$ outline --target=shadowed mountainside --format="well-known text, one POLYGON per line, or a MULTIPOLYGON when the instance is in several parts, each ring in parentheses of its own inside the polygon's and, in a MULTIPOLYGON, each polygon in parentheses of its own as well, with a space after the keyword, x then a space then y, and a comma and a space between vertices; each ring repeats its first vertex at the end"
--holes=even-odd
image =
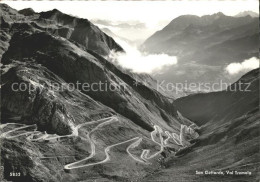
POLYGON ((180 98, 174 101, 179 111, 188 118, 197 123, 195 124, 202 125, 213 120, 224 119, 228 120, 236 118, 241 116, 244 114, 249 112, 258 106, 259 102, 258 100, 259 96, 259 69, 255 69, 241 77, 238 81, 234 83, 225 90, 219 92, 203 93, 195 94, 180 98))
POLYGON ((260 158, 259 153, 260 149, 259 142, 260 137, 259 126, 259 121, 260 117, 259 110, 259 70, 257 69, 246 74, 239 80, 231 86, 230 90, 235 90, 234 87, 238 87, 238 83, 245 83, 241 86, 244 90, 248 83, 250 84, 249 91, 224 91, 212 93, 196 94, 181 98, 175 101, 176 106, 184 116, 192 120, 200 126, 199 131, 200 137, 192 141, 193 145, 177 152, 175 156, 171 156, 165 159, 164 164, 164 169, 147 176, 144 181, 148 181, 152 180, 157 181, 170 181, 174 175, 176 181, 212 181, 216 182, 223 181, 231 182, 242 181, 259 181, 259 168, 260 158), (213 173, 223 172, 223 174, 215 174, 213 173), (203 174, 195 174, 198 172, 203 172, 203 174), (234 174, 226 173, 228 171, 234 174), (208 174, 204 173, 208 170, 208 174))

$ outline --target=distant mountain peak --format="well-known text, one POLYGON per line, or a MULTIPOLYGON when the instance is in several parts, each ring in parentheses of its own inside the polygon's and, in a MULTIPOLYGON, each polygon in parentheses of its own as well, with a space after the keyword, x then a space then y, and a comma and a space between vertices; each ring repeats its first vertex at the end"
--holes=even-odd
POLYGON ((210 17, 213 17, 213 20, 216 20, 220 18, 225 18, 226 16, 224 13, 220 12, 210 15, 210 17))
POLYGON ((50 10, 50 12, 57 13, 62 13, 62 12, 55 8, 52 10, 50 10))
POLYGON ((223 12, 219 12, 214 14, 212 15, 225 16, 226 16, 223 12))
POLYGON ((241 12, 234 16, 237 17, 243 17, 248 16, 255 17, 259 17, 259 14, 255 12, 251 11, 243 11, 245 12, 241 12))
POLYGON ((55 9, 50 10, 45 12, 41 12, 40 14, 45 16, 48 17, 54 16, 57 15, 67 15, 63 13, 62 12, 55 8, 55 9))

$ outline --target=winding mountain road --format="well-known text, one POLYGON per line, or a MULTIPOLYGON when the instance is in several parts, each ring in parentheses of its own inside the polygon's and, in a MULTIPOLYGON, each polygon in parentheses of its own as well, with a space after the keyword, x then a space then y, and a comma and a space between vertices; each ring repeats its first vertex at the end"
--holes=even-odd
POLYGON ((148 162, 147 160, 151 159, 155 157, 161 153, 162 151, 163 153, 164 148, 164 144, 162 143, 164 143, 162 135, 163 130, 157 125, 154 126, 154 131, 151 132, 151 137, 152 141, 160 146, 160 150, 152 155, 148 156, 150 154, 151 150, 147 149, 143 150, 142 154, 141 155, 141 159, 142 159, 148 162), (158 133, 159 135, 160 143, 155 140, 156 134, 158 133))
POLYGON ((128 146, 126 150, 130 157, 131 157, 138 162, 146 164, 150 164, 145 160, 139 159, 138 157, 132 154, 129 150, 138 146, 140 146, 138 145, 142 142, 142 138, 138 137, 136 137, 137 139, 135 142, 128 146))
MULTIPOLYGON (((83 123, 76 126, 72 128, 72 133, 68 135, 64 135, 62 136, 54 134, 48 134, 44 132, 37 131, 37 125, 26 125, 14 123, 8 123, 0 125, 0 129, 2 130, 9 125, 17 125, 18 127, 2 133, 0 136, 0 138, 13 139, 22 136, 27 136, 26 138, 28 141, 35 142, 43 140, 56 140, 62 138, 76 137, 80 136, 79 132, 82 128, 86 126, 91 126, 86 130, 90 131, 83 130, 88 134, 82 138, 90 143, 91 151, 90 155, 87 157, 78 161, 65 165, 63 169, 68 170, 75 169, 85 167, 92 166, 105 163, 111 159, 109 153, 111 148, 131 142, 131 143, 126 149, 127 154, 134 160, 141 163, 146 165, 151 164, 149 160, 157 156, 163 152, 165 147, 169 146, 168 143, 171 138, 177 145, 182 147, 186 146, 190 143, 184 138, 187 133, 194 134, 197 136, 193 129, 185 125, 181 125, 180 134, 172 133, 172 134, 168 131, 163 132, 167 135, 167 138, 164 140, 162 135, 163 131, 161 127, 157 125, 154 125, 154 130, 150 134, 152 141, 156 144, 160 146, 160 150, 151 155, 151 149, 144 149, 139 157, 131 153, 130 150, 136 148, 143 141, 143 137, 136 137, 107 146, 104 151, 98 150, 104 152, 105 156, 106 156, 104 160, 97 162, 89 162, 96 154, 96 145, 91 137, 93 133, 104 126, 118 121, 118 119, 115 115, 110 117, 104 118, 83 123), (159 137, 159 142, 155 140, 159 137), (23 131, 25 130, 32 130, 30 131, 23 131), (19 133, 20 131, 23 133, 19 133)), ((45 158, 51 158, 50 156, 45 158)))
MULTIPOLYGON (((27 125, 16 128, 3 133, 0 136, 0 138, 12 139, 13 138, 19 137, 25 135, 30 135, 38 131, 35 130, 37 130, 37 126, 35 124, 33 125, 27 125), (32 131, 26 132, 25 132, 18 134, 12 136, 12 132, 13 133, 20 130, 22 131, 23 130, 30 128, 28 129, 32 128, 32 131)), ((0 126, 1 130, 2 129, 8 126, 9 125, 16 125, 16 123, 6 123, 8 124, 4 124, 0 126)))
POLYGON ((139 139, 139 137, 136 137, 125 141, 114 144, 107 147, 106 146, 104 153, 105 151, 106 158, 103 160, 98 162, 92 163, 81 165, 79 164, 83 162, 84 162, 89 159, 93 157, 95 154, 95 150, 92 150, 92 151, 91 155, 86 158, 81 160, 64 166, 64 169, 75 169, 85 167, 91 166, 99 164, 105 163, 110 160, 110 156, 109 153, 110 149, 116 146, 124 144, 130 142, 134 141, 139 139))

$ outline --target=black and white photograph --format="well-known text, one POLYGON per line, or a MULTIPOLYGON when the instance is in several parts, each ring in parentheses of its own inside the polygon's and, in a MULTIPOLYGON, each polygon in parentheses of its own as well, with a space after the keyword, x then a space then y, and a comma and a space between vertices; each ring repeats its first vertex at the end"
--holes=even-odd
POLYGON ((78 0, 64 1, 41 0, 36 1, 10 0, 0 0, 0 91, 1 95, 0 150, 0 182, 260 182, 260 163, 259 60, 259 0, 164 0, 160 1, 142 0, 102 0, 83 1, 78 0))

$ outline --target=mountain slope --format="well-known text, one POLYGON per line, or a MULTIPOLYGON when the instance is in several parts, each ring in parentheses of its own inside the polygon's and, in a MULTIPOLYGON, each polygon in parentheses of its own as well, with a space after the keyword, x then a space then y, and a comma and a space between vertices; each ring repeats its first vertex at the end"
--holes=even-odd
MULTIPOLYGON (((48 68, 49 70, 58 75, 67 82, 76 84, 78 82, 82 84, 86 83, 90 84, 102 82, 104 84, 111 85, 117 88, 116 92, 108 89, 101 94, 95 90, 83 91, 85 93, 89 95, 93 98, 116 110, 124 112, 129 117, 138 123, 146 125, 153 120, 161 121, 156 115, 151 114, 151 117, 139 113, 144 113, 148 112, 153 113, 163 113, 167 119, 168 122, 174 122, 174 118, 171 117, 176 114, 170 102, 165 98, 163 98, 159 92, 157 93, 142 85, 135 87, 131 87, 134 83, 135 80, 129 76, 124 74, 113 65, 101 57, 98 57, 93 53, 85 51, 66 41, 56 38, 44 33, 37 33, 32 35, 13 35, 15 39, 10 41, 10 45, 8 50, 4 55, 2 60, 4 64, 12 63, 9 60, 15 60, 26 61, 28 60, 37 62, 48 68), (139 101, 151 102, 155 103, 149 107, 143 104, 138 104, 139 101), (139 95, 145 98, 145 100, 140 100, 139 95), (138 91, 138 95, 132 94, 136 91, 138 91), (24 44, 28 46, 21 46, 24 44), (166 114, 167 111, 170 115, 166 114), (145 120, 144 117, 148 117, 145 120)), ((149 130, 153 130, 151 126, 149 130)))
POLYGON ((1 163, 4 167, 4 179, 14 181, 81 181, 87 179, 94 179, 106 181, 116 181, 141 180, 146 174, 160 166, 160 158, 164 157, 166 151, 173 154, 180 149, 188 146, 191 139, 196 138, 198 134, 193 130, 194 124, 180 114, 170 100, 151 86, 147 86, 143 81, 145 77, 124 71, 105 59, 103 55, 115 47, 122 51, 116 43, 88 21, 63 14, 56 10, 25 16, 26 11, 22 11, 23 15, 6 5, 1 4, 1 35, 1 41, 7 45, 2 48, 1 71, 1 152, 1 163), (176 134, 178 143, 175 143, 172 133, 176 134), (20 176, 10 176, 10 172, 15 172, 20 176))

